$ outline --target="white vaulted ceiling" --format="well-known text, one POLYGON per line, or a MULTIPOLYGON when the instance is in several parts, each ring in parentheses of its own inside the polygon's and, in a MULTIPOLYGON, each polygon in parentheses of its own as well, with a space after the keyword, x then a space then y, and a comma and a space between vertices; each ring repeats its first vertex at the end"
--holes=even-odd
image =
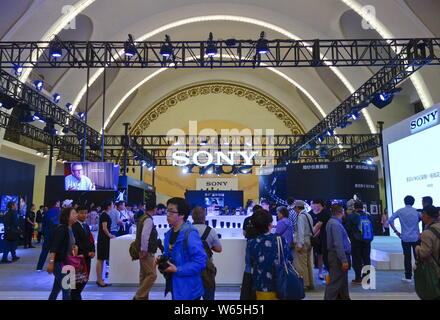
MULTIPOLYGON (((72 5, 71 1, 49 0, 28 1, 1 1, 0 35, 4 41, 49 40, 54 31, 66 40, 126 40, 128 32, 136 39, 163 40, 165 34, 169 34, 172 40, 195 40, 206 39, 209 32, 213 32, 215 39, 257 39, 260 31, 266 31, 267 38, 330 39, 353 38, 380 38, 389 33, 396 37, 432 37, 439 32, 438 18, 434 21, 433 11, 438 13, 438 1, 418 0, 274 0, 270 1, 252 0, 215 1, 211 0, 81 0, 73 3, 76 30, 63 30, 70 19, 62 19, 62 12, 66 5, 72 5), (359 7, 369 4, 375 7, 378 20, 371 25, 377 29, 363 30, 359 7)), ((306 69, 252 70, 233 69, 227 70, 168 70, 161 72, 150 69, 111 70, 107 71, 106 120, 110 132, 121 133, 123 121, 136 121, 151 105, 171 92, 194 83, 219 80, 240 82, 269 94, 279 101, 309 129, 370 77, 377 68, 349 68, 334 70, 328 68, 318 69, 306 69), (145 100, 143 108, 134 108, 132 102, 134 96, 141 93, 145 100)), ((440 100, 440 90, 435 88, 440 81, 439 68, 429 67, 417 73, 418 78, 405 82, 404 89, 394 103, 381 111, 370 106, 361 122, 340 132, 373 132, 375 122, 382 119, 388 127, 413 113, 411 103, 417 95, 427 107, 440 100)), ((50 85, 51 93, 58 92, 62 94, 64 103, 77 101, 79 110, 84 110, 86 74, 84 70, 34 70, 33 74, 41 75, 50 85)), ((101 113, 102 75, 96 82, 92 81, 89 99, 92 105, 89 114, 90 123, 99 131, 101 124, 101 113)), ((92 70, 91 75, 98 75, 99 70, 92 70)))

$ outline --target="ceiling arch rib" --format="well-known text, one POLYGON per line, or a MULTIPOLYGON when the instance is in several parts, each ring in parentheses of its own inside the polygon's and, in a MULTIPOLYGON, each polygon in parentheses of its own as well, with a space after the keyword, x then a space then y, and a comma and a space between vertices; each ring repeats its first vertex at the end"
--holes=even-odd
MULTIPOLYGON (((135 41, 144 41, 158 34, 173 28, 196 22, 209 21, 235 21, 257 25, 277 32, 291 39, 302 40, 301 38, 278 26, 264 21, 247 17, 223 15, 215 15, 209 16, 194 17, 180 20, 167 24, 141 36, 135 41)), ((355 89, 345 76, 336 67, 330 67, 331 71, 334 72, 350 92, 354 92, 355 89)), ((365 108, 362 112, 366 118, 369 129, 373 134, 377 131, 371 117, 365 108)), ((87 84, 80 91, 73 103, 74 107, 78 106, 87 89, 87 84)), ((103 71, 103 69, 99 69, 90 79, 90 83, 96 81, 103 71)), ((115 109, 119 108, 120 102, 115 109)), ((107 124, 110 120, 109 118, 106 121, 107 124)), ((317 108, 323 110, 320 106, 317 108)), ((326 116, 325 112, 322 116, 326 116)), ((129 95, 125 95, 127 98, 129 95)), ((113 116, 113 110, 111 116, 113 116)))

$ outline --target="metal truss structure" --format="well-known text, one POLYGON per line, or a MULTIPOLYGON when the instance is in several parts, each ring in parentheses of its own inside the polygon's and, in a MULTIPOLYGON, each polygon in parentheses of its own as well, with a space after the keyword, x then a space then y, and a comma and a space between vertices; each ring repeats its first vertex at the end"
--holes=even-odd
POLYGON ((0 68, 9 68, 19 65, 23 67, 56 68, 157 68, 165 67, 182 68, 210 68, 303 67, 334 67, 399 65, 404 58, 398 55, 409 49, 410 53, 405 58, 409 64, 417 62, 421 59, 429 59, 429 64, 440 64, 440 38, 371 39, 299 40, 280 39, 238 40, 234 39, 222 40, 182 41, 142 41, 138 42, 128 41, 62 41, 56 38, 50 42, 29 41, 25 42, 0 42, 0 68), (62 51, 61 57, 54 58, 51 54, 50 49, 54 44, 62 51), (268 54, 259 54, 257 49, 262 40, 268 50, 268 54), (161 51, 164 46, 171 50, 171 54, 167 56, 162 55, 161 51), (130 55, 126 54, 127 45, 130 49, 130 55))
MULTIPOLYGON (((170 165, 170 160, 165 151, 171 147, 185 147, 194 148, 202 145, 206 148, 220 146, 235 148, 257 147, 267 151, 266 155, 273 156, 275 164, 290 162, 313 162, 354 160, 377 155, 377 148, 381 146, 380 135, 351 135, 323 136, 326 130, 346 126, 353 112, 358 112, 369 105, 379 93, 390 91, 423 66, 429 64, 440 65, 440 38, 333 40, 266 40, 263 33, 259 40, 237 40, 233 39, 213 41, 152 41, 134 42, 130 36, 130 41, 99 42, 61 41, 57 38, 50 42, 0 42, 0 93, 27 107, 42 117, 66 129, 76 135, 53 136, 31 125, 17 121, 16 127, 9 125, 10 117, 1 111, 0 126, 8 129, 57 149, 66 154, 66 161, 80 156, 86 147, 78 145, 78 139, 86 136, 87 151, 86 158, 93 161, 99 160, 99 146, 104 145, 104 160, 120 161, 124 157, 124 166, 139 165, 146 162, 160 166, 170 165), (103 142, 100 134, 78 118, 73 116, 46 97, 4 70, 18 66, 25 68, 159 68, 164 67, 185 68, 328 67, 384 66, 379 71, 308 132, 304 135, 229 137, 201 137, 131 136, 127 134, 122 136, 105 136, 103 142), (56 59, 51 52, 55 45, 61 54, 56 59), (163 55, 164 46, 172 53, 168 56, 163 55), (267 54, 260 54, 261 45, 265 46, 267 54), (127 54, 127 47, 132 51, 127 54)), ((256 159, 253 165, 261 165, 256 159)))
POLYGON ((310 130, 306 133, 304 141, 293 143, 284 157, 286 161, 291 160, 296 158, 298 153, 320 137, 324 136, 327 130, 345 126, 348 122, 353 112, 359 112, 370 104, 375 97, 381 93, 392 91, 402 82, 422 67, 430 63, 431 59, 420 53, 420 47, 411 42, 405 50, 396 57, 396 61, 388 64, 383 67, 358 89, 346 99, 322 120, 310 130), (418 60, 408 59, 419 56, 418 60))
MULTIPOLYGON (((78 143, 73 143, 65 139, 61 136, 48 134, 39 128, 29 124, 20 122, 17 118, 13 118, 7 113, 0 111, 0 128, 12 130, 11 131, 20 135, 42 143, 43 144, 48 147, 52 146, 54 148, 59 150, 60 154, 62 153, 64 160, 77 161, 81 159, 82 153, 82 146, 78 145, 78 143)), ((100 154, 92 150, 87 150, 86 158, 90 161, 100 161, 100 154)))
POLYGON ((81 137, 84 137, 84 131, 87 130, 87 141, 89 145, 98 146, 100 145, 100 133, 85 124, 86 123, 77 117, 70 114, 48 98, 22 82, 4 70, 0 70, 0 93, 4 94, 13 99, 17 104, 22 103, 28 106, 30 111, 33 111, 47 121, 52 121, 53 123, 65 128, 81 137))

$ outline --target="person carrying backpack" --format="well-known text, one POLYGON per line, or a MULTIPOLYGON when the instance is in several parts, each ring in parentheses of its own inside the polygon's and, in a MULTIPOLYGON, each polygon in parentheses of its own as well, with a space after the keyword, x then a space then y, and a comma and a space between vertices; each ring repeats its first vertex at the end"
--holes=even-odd
POLYGON ((417 267, 415 271, 415 288, 418 295, 422 300, 436 300, 440 299, 440 237, 439 208, 429 205, 423 208, 421 216, 426 229, 421 233, 421 244, 415 248, 416 255, 417 267))
POLYGON ((204 208, 200 207, 195 207, 192 211, 193 227, 197 229, 201 238, 207 258, 206 268, 202 271, 202 280, 205 292, 203 296, 204 300, 215 300, 215 278, 217 270, 213 262, 213 252, 219 253, 223 250, 217 233, 214 229, 210 227, 205 224, 206 218, 206 213, 204 208))
POLYGON ((361 272, 363 267, 371 264, 370 253, 371 255, 371 243, 374 237, 373 222, 371 215, 363 211, 363 203, 358 201, 354 205, 354 212, 347 217, 347 221, 345 226, 351 242, 351 246, 352 262, 355 273, 355 278, 352 282, 352 284, 362 284, 362 276, 361 272))
POLYGON ((137 223, 136 234, 136 240, 130 245, 130 254, 133 260, 139 260, 140 264, 139 288, 134 297, 133 300, 149 300, 149 293, 156 280, 157 276, 155 261, 155 257, 158 247, 160 247, 158 239, 158 234, 152 217, 155 213, 155 205, 152 203, 146 203, 146 213, 141 217, 137 223))
POLYGON ((166 279, 165 295, 171 291, 173 300, 199 300, 204 294, 204 289, 202 281, 201 274, 206 267, 207 256, 198 232, 187 219, 190 213, 190 207, 184 198, 172 198, 167 201, 167 222, 173 227, 165 234, 164 245, 164 253, 161 257, 156 257, 156 263, 160 271, 163 272, 166 279))

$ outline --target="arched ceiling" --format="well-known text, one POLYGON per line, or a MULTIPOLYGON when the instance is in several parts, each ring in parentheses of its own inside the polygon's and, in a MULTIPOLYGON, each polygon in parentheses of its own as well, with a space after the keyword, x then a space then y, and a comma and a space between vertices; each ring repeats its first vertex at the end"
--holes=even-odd
MULTIPOLYGON (((90 18, 91 31, 86 35, 92 40, 125 40, 129 32, 137 38, 162 26, 196 16, 229 15, 248 17, 261 22, 279 26, 281 30, 271 30, 252 23, 240 21, 210 20, 185 24, 165 31, 175 40, 192 40, 205 38, 211 30, 217 39, 231 37, 256 39, 260 31, 265 30, 269 38, 286 38, 285 30, 303 39, 331 39, 349 37, 383 36, 383 33, 370 30, 359 30, 359 6, 369 4, 375 6, 380 25, 397 37, 430 37, 438 31, 431 12, 435 12, 438 2, 425 0, 416 1, 350 0, 276 0, 263 2, 258 0, 232 0, 225 2, 202 0, 163 1, 151 0, 133 0, 129 2, 114 0, 82 0, 74 3, 74 11, 67 19, 60 16, 63 6, 72 4, 67 1, 35 1, 30 1, 2 1, 0 9, 9 9, 14 12, 6 21, 0 21, 0 33, 4 40, 43 40, 51 37, 53 32, 59 33, 71 17, 77 16, 80 27, 87 22, 80 22, 85 17, 90 18)), ((338 69, 339 78, 330 69, 282 69, 283 75, 265 70, 212 70, 209 75, 205 70, 192 70, 166 71, 137 89, 145 95, 153 97, 148 101, 153 102, 174 88, 201 80, 231 80, 236 73, 244 82, 257 88, 265 86, 274 90, 282 102, 294 112, 302 112, 307 130, 322 118, 322 111, 328 113, 353 90, 363 84, 372 74, 369 68, 338 69), (290 79, 301 85, 300 95, 290 79)), ((108 72, 107 109, 107 119, 114 107, 121 103, 122 109, 113 112, 117 119, 108 119, 111 126, 124 121, 138 95, 129 99, 123 99, 127 93, 155 70, 123 70, 108 72)), ((85 82, 84 70, 52 71, 52 90, 61 93, 65 103, 78 99, 80 106, 85 103, 80 92, 85 82)), ((384 110, 368 109, 373 121, 385 120, 387 126, 405 118, 411 111, 410 99, 405 95, 414 97, 414 93, 406 92, 399 101, 384 110)), ((426 68, 418 72, 423 81, 421 86, 416 86, 417 93, 427 91, 433 102, 440 101, 440 92, 434 87, 440 80, 438 69, 426 68)), ((98 80, 91 87, 90 101, 94 106, 91 111, 91 122, 96 128, 100 128, 102 82, 98 80)), ((359 124, 357 130, 369 133, 369 126, 364 122, 359 124)), ((162 40, 165 33, 159 31, 149 40, 162 40)), ((145 111, 152 105, 147 103, 143 106, 145 111)), ((405 88, 413 90, 406 82, 405 88)))

